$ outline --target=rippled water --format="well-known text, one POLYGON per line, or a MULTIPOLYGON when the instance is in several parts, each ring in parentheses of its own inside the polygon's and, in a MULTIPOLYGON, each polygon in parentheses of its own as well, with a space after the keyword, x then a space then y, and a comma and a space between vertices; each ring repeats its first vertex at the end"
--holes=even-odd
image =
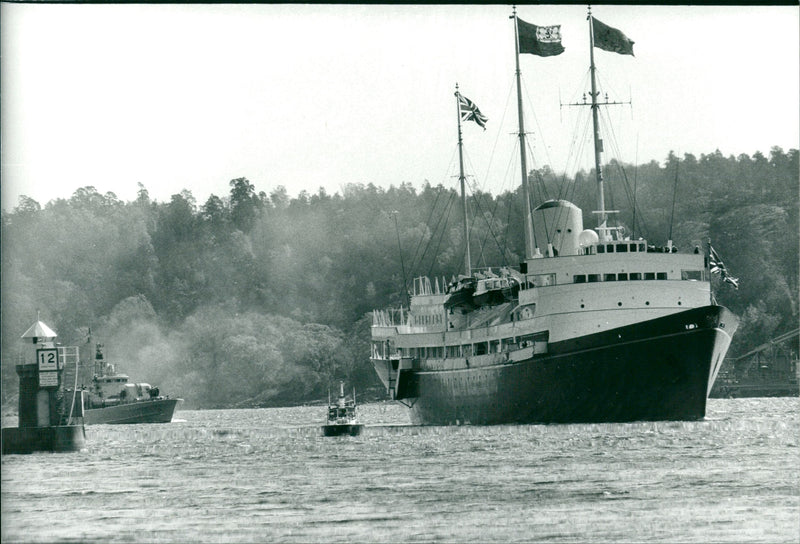
POLYGON ((87 426, 88 449, 80 453, 3 456, 2 463, 2 542, 350 542, 354 541, 553 542, 800 542, 800 428, 797 398, 711 400, 706 421, 589 425, 540 425, 473 427, 412 427, 402 407, 391 404, 362 405, 361 418, 368 426, 360 437, 324 438, 319 430, 325 407, 246 410, 178 411, 171 425, 87 426))

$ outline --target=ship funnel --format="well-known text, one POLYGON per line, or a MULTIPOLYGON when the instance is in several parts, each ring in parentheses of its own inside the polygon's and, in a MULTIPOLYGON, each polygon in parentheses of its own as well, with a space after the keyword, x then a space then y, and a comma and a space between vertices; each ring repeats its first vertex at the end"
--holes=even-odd
POLYGON ((579 237, 583 229, 582 211, 576 205, 564 200, 550 200, 545 202, 532 211, 532 217, 534 236, 537 246, 547 249, 545 256, 551 257, 583 254, 579 237))

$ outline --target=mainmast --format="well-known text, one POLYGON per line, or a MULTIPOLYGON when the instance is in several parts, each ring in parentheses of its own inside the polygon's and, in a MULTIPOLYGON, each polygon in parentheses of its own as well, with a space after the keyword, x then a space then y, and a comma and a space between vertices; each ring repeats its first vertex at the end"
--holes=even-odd
POLYGON ((463 150, 461 120, 461 105, 458 98, 459 96, 458 85, 456 82, 456 102, 457 108, 458 130, 459 173, 459 177, 461 194, 463 213, 463 222, 465 245, 465 275, 471 276, 471 263, 469 235, 468 214, 465 184, 465 179, 463 159, 463 150))
POLYGON ((518 120, 519 132, 520 160, 523 194, 524 192, 524 217, 525 239, 525 259, 531 259, 534 254, 534 247, 533 230, 531 214, 530 196, 528 184, 528 180, 523 109, 522 105, 521 76, 519 57, 520 53, 519 38, 519 27, 516 9, 514 6, 512 15, 515 25, 515 51, 516 73, 516 80, 518 104, 518 120))

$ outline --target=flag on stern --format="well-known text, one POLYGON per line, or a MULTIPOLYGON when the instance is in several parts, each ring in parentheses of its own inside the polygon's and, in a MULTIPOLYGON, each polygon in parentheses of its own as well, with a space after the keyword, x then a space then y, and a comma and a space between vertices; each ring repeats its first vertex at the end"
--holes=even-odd
POLYGON ((592 22, 594 46, 607 51, 634 56, 633 49, 634 41, 630 40, 626 35, 619 30, 605 24, 593 17, 592 22))
POLYGON ((489 118, 482 114, 476 105, 471 100, 461 95, 458 91, 454 94, 457 98, 462 121, 474 121, 485 130, 485 125, 489 118))
POLYGON ((720 274, 723 280, 724 281, 731 284, 734 288, 738 289, 738 284, 739 280, 729 274, 724 263, 714 248, 709 243, 709 255, 708 259, 709 269, 712 274, 720 274))
POLYGON ((539 26, 523 21, 517 17, 519 52, 532 54, 540 56, 553 56, 561 54, 565 50, 561 43, 561 38, 560 25, 544 26, 539 26))

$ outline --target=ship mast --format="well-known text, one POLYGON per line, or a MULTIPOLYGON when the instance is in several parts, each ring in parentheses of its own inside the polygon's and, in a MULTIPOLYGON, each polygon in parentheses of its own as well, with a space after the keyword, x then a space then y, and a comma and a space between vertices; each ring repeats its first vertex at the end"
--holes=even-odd
POLYGON ((591 12, 591 6, 588 10, 590 48, 591 105, 593 126, 595 163, 597 187, 598 217, 598 229, 602 238, 605 238, 606 232, 606 214, 604 200, 604 186, 601 162, 601 154, 603 150, 603 142, 600 136, 599 130, 598 115, 599 105, 597 99, 599 94, 597 90, 596 79, 596 70, 594 60, 594 42, 593 19, 591 12))
POLYGON ((531 259, 534 254, 534 245, 530 198, 527 169, 524 122, 522 102, 521 81, 521 75, 519 57, 519 35, 516 9, 514 6, 512 17, 514 19, 515 31, 515 51, 516 73, 516 81, 518 104, 518 118, 521 174, 524 197, 525 259, 531 259))
POLYGON ((465 179, 463 159, 463 150, 461 120, 461 110, 458 98, 459 94, 458 89, 458 85, 456 82, 456 99, 458 126, 458 134, 459 172, 459 176, 463 213, 463 222, 465 246, 465 276, 471 276, 471 261, 469 235, 468 214, 465 184, 465 179))

